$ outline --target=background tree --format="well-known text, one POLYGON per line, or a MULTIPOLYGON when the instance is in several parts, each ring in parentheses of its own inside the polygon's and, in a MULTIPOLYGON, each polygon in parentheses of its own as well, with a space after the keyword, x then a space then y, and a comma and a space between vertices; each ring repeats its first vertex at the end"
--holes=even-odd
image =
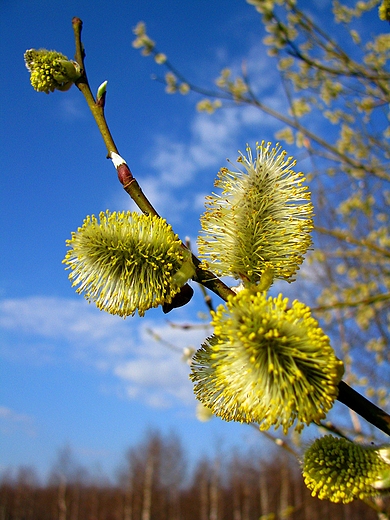
POLYGON ((180 517, 181 505, 181 490, 185 483, 186 477, 186 462, 180 440, 174 433, 164 438, 159 432, 149 432, 144 440, 139 446, 129 449, 126 455, 126 465, 120 470, 119 478, 125 497, 124 511, 126 520, 137 518, 144 520, 152 518, 156 515, 160 518, 174 519, 180 517))
MULTIPOLYGON (((259 520, 281 520, 287 518, 294 520, 321 520, 328 517, 337 520, 375 520, 378 514, 359 500, 345 505, 321 501, 311 496, 296 465, 295 458, 287 456, 275 448, 255 453, 244 447, 235 453, 219 448, 216 453, 200 458, 196 465, 190 468, 175 491, 176 509, 172 508, 172 493, 167 480, 158 479, 159 465, 155 465, 156 471, 153 475, 151 513, 152 518, 171 520, 172 511, 178 511, 178 518, 185 520, 259 520)), ((147 509, 143 506, 146 468, 155 447, 159 445, 160 461, 172 460, 171 438, 156 432, 148 432, 140 442, 130 447, 124 455, 122 465, 118 472, 117 483, 111 482, 102 474, 100 479, 82 478, 75 472, 68 473, 65 496, 67 505, 64 517, 68 520, 98 519, 103 520, 142 520, 144 513, 147 509), (128 489, 129 476, 133 480, 128 489), (153 440, 160 439, 156 445, 153 440)), ((4 472, 0 478, 0 518, 6 520, 59 520, 61 513, 58 508, 58 487, 50 476, 45 482, 39 480, 33 468, 22 467, 14 472, 4 472)), ((72 454, 73 467, 80 467, 72 454)), ((174 474, 184 461, 180 460, 174 474)), ((187 451, 183 450, 184 459, 187 451)))

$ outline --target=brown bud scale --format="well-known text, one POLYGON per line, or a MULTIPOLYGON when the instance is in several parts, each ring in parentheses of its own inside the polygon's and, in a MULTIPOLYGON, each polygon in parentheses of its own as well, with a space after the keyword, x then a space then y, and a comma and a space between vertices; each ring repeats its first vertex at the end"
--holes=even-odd
POLYGON ((130 183, 133 178, 132 174, 127 164, 123 163, 124 164, 119 165, 117 169, 118 178, 122 185, 126 185, 130 183))

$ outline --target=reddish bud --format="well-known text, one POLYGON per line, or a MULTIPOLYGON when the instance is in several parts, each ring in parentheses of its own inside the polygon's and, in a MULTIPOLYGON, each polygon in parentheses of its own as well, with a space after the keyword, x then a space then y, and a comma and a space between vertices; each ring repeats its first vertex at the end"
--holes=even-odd
POLYGON ((130 182, 133 178, 132 174, 127 164, 123 163, 117 167, 117 170, 118 178, 122 185, 126 185, 130 183, 130 182))

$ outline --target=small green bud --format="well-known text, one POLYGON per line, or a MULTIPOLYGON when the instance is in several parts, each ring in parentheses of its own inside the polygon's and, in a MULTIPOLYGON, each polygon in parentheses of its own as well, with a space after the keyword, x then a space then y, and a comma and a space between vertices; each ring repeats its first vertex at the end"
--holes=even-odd
POLYGON ((98 104, 106 93, 106 89, 108 82, 109 81, 104 81, 98 88, 96 98, 98 104))
POLYGON ((189 93, 190 91, 190 87, 188 83, 182 82, 179 87, 179 92, 183 95, 185 95, 189 93))
POLYGON ((261 276, 260 281, 258 285, 258 290, 261 291, 268 291, 272 284, 274 279, 274 270, 271 268, 266 268, 263 272, 261 276))
POLYGON ((155 45, 154 41, 149 38, 146 33, 146 25, 141 20, 133 30, 133 32, 137 37, 132 43, 133 48, 142 48, 142 54, 146 56, 151 54, 153 52, 155 45))
POLYGON ((220 100, 211 101, 210 99, 204 99, 197 103, 196 108, 199 112, 205 112, 209 114, 212 114, 216 109, 221 108, 222 104, 220 100))
POLYGON ((178 85, 176 76, 171 72, 167 72, 165 76, 166 86, 166 87, 165 91, 170 94, 177 92, 178 85))
POLYGON ((172 280, 176 285, 183 286, 195 273, 195 267, 193 263, 191 258, 191 254, 188 250, 184 250, 185 255, 184 258, 187 257, 187 258, 183 263, 178 271, 173 275, 172 280))
POLYGON ((209 408, 205 406, 201 403, 198 403, 196 409, 196 418, 201 422, 206 422, 210 421, 213 417, 213 413, 209 408))
POLYGON ((157 53, 154 57, 155 60, 157 64, 164 64, 167 60, 167 56, 163 53, 157 53))

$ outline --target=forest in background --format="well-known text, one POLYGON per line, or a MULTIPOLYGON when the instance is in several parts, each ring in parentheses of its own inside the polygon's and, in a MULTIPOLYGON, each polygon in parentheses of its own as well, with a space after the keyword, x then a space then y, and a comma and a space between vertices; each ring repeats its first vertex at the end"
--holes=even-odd
POLYGON ((244 449, 239 452, 218 450, 214 456, 202 457, 193 465, 189 464, 182 444, 176 435, 163 436, 158 432, 148 432, 142 442, 128 449, 114 480, 102 474, 94 475, 78 464, 69 446, 61 449, 46 481, 42 483, 33 467, 21 467, 14 471, 4 470, 0 479, 0 520, 260 520, 320 520, 324 519, 341 520, 374 520, 378 515, 362 501, 355 501, 347 505, 337 504, 311 497, 293 457, 283 450, 276 449, 262 453, 244 449))

